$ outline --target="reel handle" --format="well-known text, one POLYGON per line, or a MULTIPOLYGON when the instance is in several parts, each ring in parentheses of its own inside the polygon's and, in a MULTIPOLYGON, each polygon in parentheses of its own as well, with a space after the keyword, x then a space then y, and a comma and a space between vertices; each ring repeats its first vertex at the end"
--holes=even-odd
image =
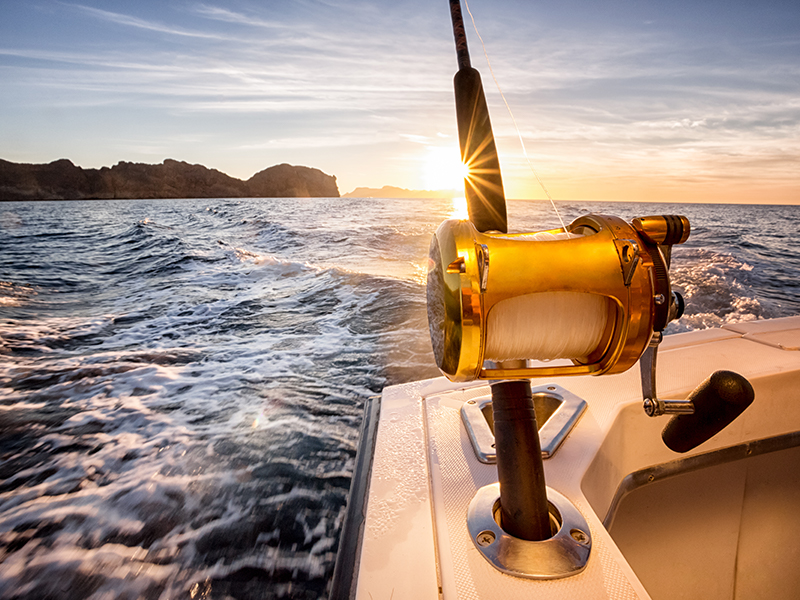
POLYGON ((705 380, 684 400, 662 400, 657 397, 656 388, 656 370, 658 346, 663 337, 661 332, 655 332, 648 347, 640 358, 640 366, 643 400, 643 409, 648 416, 655 417, 667 414, 675 415, 668 423, 662 432, 662 440, 673 451, 683 453, 693 449, 718 433, 733 421, 754 401, 755 395, 752 386, 746 378, 734 372, 721 370, 714 373, 705 380))
POLYGON ((715 372, 699 385, 688 397, 694 408, 693 414, 683 414, 674 416, 668 423, 662 433, 663 442, 673 451, 682 453, 691 450, 717 434, 734 420, 754 401, 755 393, 752 386, 746 378, 734 372, 721 370, 715 372))

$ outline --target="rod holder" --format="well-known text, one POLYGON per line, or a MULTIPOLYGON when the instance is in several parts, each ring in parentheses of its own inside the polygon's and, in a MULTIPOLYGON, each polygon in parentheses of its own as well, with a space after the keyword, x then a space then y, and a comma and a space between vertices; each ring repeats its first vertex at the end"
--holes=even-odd
POLYGON ((497 382, 491 385, 497 469, 500 489, 500 505, 503 527, 510 535, 523 540, 542 540, 552 537, 539 435, 529 380, 497 382))
POLYGON ((504 523, 498 523, 501 486, 496 483, 478 490, 468 508, 467 525, 470 536, 476 548, 493 567, 511 576, 539 580, 558 579, 578 574, 586 568, 591 551, 592 541, 590 529, 584 517, 568 499, 551 488, 545 488, 548 501, 548 521, 552 529, 547 539, 539 541, 524 540, 509 534, 504 523))

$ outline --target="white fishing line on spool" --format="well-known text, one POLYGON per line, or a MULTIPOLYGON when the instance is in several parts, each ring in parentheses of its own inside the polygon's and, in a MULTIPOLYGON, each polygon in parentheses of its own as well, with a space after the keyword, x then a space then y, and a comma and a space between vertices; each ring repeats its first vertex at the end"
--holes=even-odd
POLYGON ((606 329, 609 311, 608 307, 609 299, 596 294, 573 292, 539 292, 505 299, 494 305, 487 316, 485 360, 499 362, 518 359, 549 360, 560 359, 579 359, 587 357, 598 347, 606 329))

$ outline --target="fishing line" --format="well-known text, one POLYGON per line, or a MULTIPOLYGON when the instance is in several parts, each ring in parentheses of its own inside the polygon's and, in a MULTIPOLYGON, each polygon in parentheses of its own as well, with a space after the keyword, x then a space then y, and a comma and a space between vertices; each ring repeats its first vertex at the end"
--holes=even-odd
POLYGON ((540 178, 528 155, 521 132, 508 102, 496 77, 489 59, 485 44, 478 30, 467 0, 463 1, 470 17, 475 31, 481 43, 484 54, 492 77, 503 101, 508 111, 517 133, 522 148, 523 154, 532 173, 549 200, 561 224, 563 231, 567 231, 564 221, 554 201, 546 187, 540 178))
POLYGON ((538 292, 508 298, 495 304, 488 314, 486 329, 486 346, 484 358, 498 362, 519 359, 550 360, 557 359, 585 359, 597 349, 607 328, 610 300, 598 294, 574 292, 538 292))

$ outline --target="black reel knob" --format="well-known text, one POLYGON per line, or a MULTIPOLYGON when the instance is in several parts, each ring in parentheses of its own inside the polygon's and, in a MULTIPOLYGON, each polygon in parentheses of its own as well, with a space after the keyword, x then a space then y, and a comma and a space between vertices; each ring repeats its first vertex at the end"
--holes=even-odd
POLYGON ((691 450, 717 434, 734 420, 754 401, 755 393, 752 386, 746 378, 734 372, 721 370, 714 373, 699 385, 688 398, 694 404, 694 414, 676 415, 668 423, 662 433, 663 442, 673 451, 682 453, 691 450))

